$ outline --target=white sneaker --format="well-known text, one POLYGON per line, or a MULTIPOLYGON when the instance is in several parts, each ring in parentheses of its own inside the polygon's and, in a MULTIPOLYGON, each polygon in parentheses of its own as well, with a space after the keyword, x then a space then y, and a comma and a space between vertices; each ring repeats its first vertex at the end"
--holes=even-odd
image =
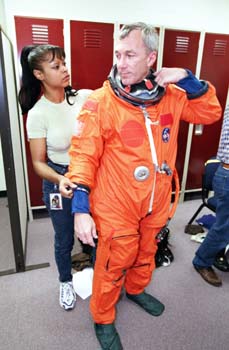
POLYGON ((66 310, 69 310, 74 308, 75 307, 76 299, 76 295, 72 282, 61 282, 60 285, 60 291, 59 300, 60 306, 66 310))

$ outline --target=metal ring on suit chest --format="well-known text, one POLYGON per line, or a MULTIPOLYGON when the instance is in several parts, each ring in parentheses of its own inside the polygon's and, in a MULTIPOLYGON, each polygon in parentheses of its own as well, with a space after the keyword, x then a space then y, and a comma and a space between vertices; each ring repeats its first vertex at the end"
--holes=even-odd
POLYGON ((150 173, 150 169, 145 166, 138 166, 134 171, 134 177, 136 180, 141 182, 146 180, 149 177, 150 173))

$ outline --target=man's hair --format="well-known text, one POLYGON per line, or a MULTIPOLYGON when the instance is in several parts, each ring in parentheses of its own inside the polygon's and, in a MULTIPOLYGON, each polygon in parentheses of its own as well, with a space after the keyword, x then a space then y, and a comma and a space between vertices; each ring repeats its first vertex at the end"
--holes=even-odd
POLYGON ((141 22, 134 22, 136 23, 126 24, 128 25, 123 25, 119 33, 119 40, 123 39, 128 36, 131 31, 136 30, 140 30, 142 34, 142 38, 144 43, 149 50, 152 51, 158 51, 158 40, 159 42, 158 34, 154 26, 141 22))

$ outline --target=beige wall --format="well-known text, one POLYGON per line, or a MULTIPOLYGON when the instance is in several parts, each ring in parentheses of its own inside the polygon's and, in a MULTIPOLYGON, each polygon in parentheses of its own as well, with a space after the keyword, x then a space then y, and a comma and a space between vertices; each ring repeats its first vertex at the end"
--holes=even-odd
POLYGON ((0 25, 4 31, 5 29, 6 31, 5 13, 4 0, 0 0, 0 25))
MULTIPOLYGON (((3 160, 2 153, 1 142, 1 138, 0 140, 0 191, 5 191, 6 189, 5 178, 4 171, 3 160)), ((4 4, 3 0, 0 0, 0 25, 4 31, 6 26, 5 21, 4 8, 4 4)))
POLYGON ((84 20, 100 22, 116 22, 117 19, 122 23, 138 20, 150 22, 156 25, 175 27, 183 29, 189 29, 202 30, 214 32, 229 33, 229 0, 172 0, 104 0, 67 0, 63 1, 49 0, 40 0, 36 2, 29 0, 4 0, 7 19, 7 26, 12 24, 12 16, 16 15, 27 16, 46 17, 84 20))

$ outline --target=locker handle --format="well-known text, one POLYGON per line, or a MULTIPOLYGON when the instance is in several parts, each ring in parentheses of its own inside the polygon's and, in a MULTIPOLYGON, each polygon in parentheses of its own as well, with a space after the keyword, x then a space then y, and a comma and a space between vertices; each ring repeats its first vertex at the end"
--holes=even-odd
POLYGON ((203 128, 204 128, 203 124, 196 124, 195 127, 194 131, 194 135, 199 136, 201 136, 203 133, 203 128))

